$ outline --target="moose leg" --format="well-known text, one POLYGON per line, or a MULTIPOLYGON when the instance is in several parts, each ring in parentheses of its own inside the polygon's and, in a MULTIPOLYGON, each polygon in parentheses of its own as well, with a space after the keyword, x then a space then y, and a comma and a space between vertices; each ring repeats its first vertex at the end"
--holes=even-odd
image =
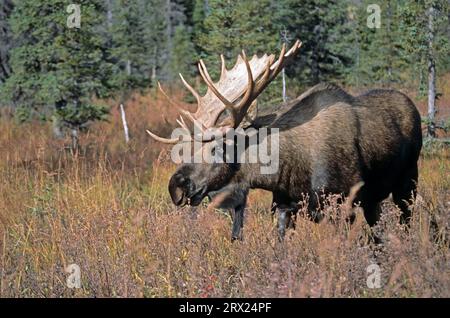
POLYGON ((323 203, 320 197, 320 192, 318 191, 311 191, 308 206, 308 212, 309 216, 313 222, 318 223, 322 221, 324 217, 323 213, 321 212, 321 208, 323 205, 323 203))
POLYGON ((413 203, 416 196, 416 187, 418 176, 418 172, 417 165, 416 165, 406 173, 404 178, 400 181, 392 193, 394 202, 400 209, 402 213, 400 217, 400 222, 403 224, 409 224, 411 216, 411 212, 409 208, 409 204, 413 203))
POLYGON ((231 241, 240 240, 244 239, 243 238, 243 230, 244 216, 245 204, 243 205, 239 205, 234 208, 234 216, 232 217, 233 221, 231 239, 231 241))
POLYGON ((278 209, 278 218, 277 227, 279 240, 282 241, 284 238, 286 229, 289 223, 290 215, 290 213, 288 209, 278 209))
MULTIPOLYGON (((365 218, 368 224, 371 228, 371 233, 372 231, 372 227, 377 223, 380 218, 382 210, 379 202, 367 202, 367 201, 362 203, 362 206, 364 213, 365 218)), ((371 238, 374 242, 374 243, 378 244, 382 243, 381 239, 372 233, 371 234, 371 238)))
POLYGON ((276 209, 278 213, 278 218, 277 227, 279 240, 282 241, 284 238, 286 231, 286 229, 295 229, 295 223, 296 209, 291 207, 277 207, 276 209))
POLYGON ((272 216, 277 215, 277 228, 279 240, 282 241, 285 235, 286 229, 291 228, 295 228, 295 221, 296 213, 298 209, 298 204, 290 198, 284 194, 277 192, 273 192, 273 198, 271 210, 272 216))

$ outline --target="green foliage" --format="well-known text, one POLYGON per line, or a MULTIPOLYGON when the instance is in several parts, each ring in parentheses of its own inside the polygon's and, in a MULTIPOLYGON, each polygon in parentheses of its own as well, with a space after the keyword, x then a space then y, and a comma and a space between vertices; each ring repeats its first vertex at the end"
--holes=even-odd
POLYGON ((206 53, 203 50, 201 44, 201 40, 202 35, 206 33, 204 25, 204 21, 206 17, 209 2, 206 0, 195 0, 192 16, 193 30, 193 35, 194 35, 193 39, 195 46, 196 51, 200 57, 205 57, 206 53))
MULTIPOLYGON (((228 68, 233 66, 238 55, 244 50, 249 58, 254 54, 259 54, 269 52, 276 52, 280 46, 279 34, 272 20, 274 6, 270 0, 252 1, 248 0, 240 1, 230 1, 208 0, 209 8, 208 13, 202 12, 206 16, 202 25, 202 33, 198 34, 197 42, 201 49, 202 54, 209 71, 213 78, 218 78, 220 71, 220 54, 224 55, 228 68)), ((274 82, 268 89, 265 95, 274 96, 273 90, 277 90, 281 92, 281 87, 274 82)), ((197 1, 198 6, 202 6, 201 1, 197 1)), ((281 97, 281 93, 277 94, 281 97)))
POLYGON ((15 113, 15 118, 17 122, 22 123, 23 123, 29 120, 31 116, 31 108, 27 107, 20 106, 16 108, 15 113))
POLYGON ((102 105, 98 105, 86 104, 81 107, 77 107, 77 105, 71 105, 57 109, 56 114, 72 127, 84 128, 84 126, 88 121, 97 120, 106 120, 109 113, 109 107, 102 105))
POLYGON ((196 60, 196 54, 194 45, 191 39, 189 30, 183 25, 176 26, 173 42, 173 51, 171 57, 170 64, 169 62, 171 74, 175 74, 182 73, 185 78, 189 79, 195 76, 196 72, 195 62, 196 60))
MULTIPOLYGON (((179 83, 178 72, 182 74, 202 92, 205 88, 197 78, 196 61, 203 58, 213 78, 217 80, 220 70, 220 54, 224 54, 229 69, 243 48, 249 57, 255 54, 279 52, 283 43, 291 46, 297 38, 304 42, 298 56, 286 69, 286 81, 289 95, 293 97, 306 88, 321 81, 334 81, 358 87, 418 84, 420 93, 425 94, 428 88, 428 59, 432 54, 439 74, 450 70, 449 20, 448 0, 402 0, 396 1, 382 0, 375 2, 381 7, 381 29, 372 29, 367 26, 367 7, 374 1, 334 0, 259 0, 81 0, 81 29, 66 26, 68 1, 58 0, 15 1, 11 0, 0 0, 0 104, 14 106, 19 122, 34 117, 50 118, 57 115, 59 121, 73 128, 85 127, 88 122, 105 118, 106 108, 92 101, 113 95, 125 102, 133 91, 156 86, 157 80, 179 83), (430 7, 436 8, 435 35, 430 51, 427 13, 430 7)), ((282 83, 280 75, 266 90, 259 100, 259 104, 271 105, 281 101, 282 83)))
POLYGON ((10 16, 14 6, 12 0, 0 0, 0 84, 4 82, 6 78, 10 76, 11 72, 9 61, 9 50, 13 47, 12 34, 10 26, 8 20, 10 16))
POLYGON ((429 158, 435 157, 440 153, 450 148, 450 139, 440 139, 428 137, 423 138, 422 154, 423 156, 429 158))
POLYGON ((97 32, 101 21, 97 17, 104 12, 103 1, 78 1, 81 7, 81 28, 69 28, 66 23, 69 15, 66 11, 67 1, 59 0, 48 0, 44 1, 18 1, 10 21, 16 39, 21 39, 20 44, 11 51, 12 76, 8 79, 3 89, 3 96, 15 101, 18 107, 31 107, 42 114, 58 113, 64 123, 75 129, 91 120, 100 119, 99 113, 105 113, 104 107, 91 104, 91 97, 105 98, 109 95, 111 87, 109 81, 110 77, 111 65, 105 57, 105 41, 97 32))
POLYGON ((315 84, 321 81, 331 81, 337 79, 342 79, 344 68, 351 64, 351 59, 349 56, 349 43, 347 35, 351 32, 347 17, 347 11, 348 1, 307 0, 307 1, 284 0, 276 3, 275 18, 276 23, 286 29, 288 34, 291 39, 299 38, 303 43, 299 56, 294 64, 288 68, 287 72, 290 77, 296 79, 302 86, 315 84))
MULTIPOLYGON (((155 42, 156 33, 161 32, 161 29, 155 29, 147 28, 147 10, 154 10, 144 1, 117 0, 113 9, 114 22, 111 29, 112 37, 111 53, 114 64, 114 69, 113 82, 125 99, 132 90, 148 87, 151 79, 149 75, 151 71, 152 67, 156 67, 157 62, 154 56, 149 55, 155 42)), ((151 4, 157 4, 154 0, 151 4)))
POLYGON ((449 62, 448 56, 450 55, 449 30, 449 3, 445 0, 422 0, 418 1, 405 1, 406 5, 400 6, 400 11, 401 31, 405 53, 415 65, 411 70, 413 74, 424 72, 427 67, 427 61, 430 56, 437 61, 438 70, 448 70, 449 62), (432 50, 429 49, 429 34, 428 29, 429 25, 429 12, 430 8, 434 8, 434 22, 433 24, 434 34, 432 50))
POLYGON ((219 54, 224 54, 228 67, 233 65, 237 56, 245 49, 248 55, 264 52, 271 52, 277 47, 278 41, 278 34, 272 27, 273 25, 270 19, 272 10, 271 1, 266 0, 258 1, 227 1, 213 0, 209 2, 210 14, 206 16, 203 26, 204 33, 200 35, 198 40, 206 55, 206 63, 210 65, 211 73, 217 76, 220 70, 220 63, 219 54))
POLYGON ((371 12, 367 12, 367 7, 373 2, 369 1, 364 1, 362 5, 352 8, 352 19, 351 23, 356 31, 351 34, 351 41, 355 46, 352 53, 354 64, 347 69, 347 79, 349 83, 358 86, 366 86, 376 84, 383 86, 388 86, 394 83, 399 83, 407 80, 407 69, 409 61, 408 57, 404 52, 404 36, 401 31, 401 9, 404 5, 401 1, 395 2, 385 0, 377 2, 381 10, 380 21, 381 23, 380 28, 369 28, 367 24, 367 20, 371 12))

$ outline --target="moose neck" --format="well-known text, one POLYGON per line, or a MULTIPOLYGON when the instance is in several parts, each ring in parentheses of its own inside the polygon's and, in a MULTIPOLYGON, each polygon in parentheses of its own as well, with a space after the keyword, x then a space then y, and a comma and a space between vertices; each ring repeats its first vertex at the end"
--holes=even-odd
POLYGON ((236 181, 240 183, 244 183, 248 188, 257 188, 272 191, 275 187, 279 179, 279 175, 278 171, 273 174, 265 174, 261 173, 262 164, 258 163, 242 163, 238 172, 235 177, 236 181))
POLYGON ((249 188, 256 188, 271 191, 280 191, 288 194, 292 192, 307 192, 308 186, 311 180, 310 165, 311 162, 309 153, 304 151, 306 143, 303 141, 308 138, 298 138, 305 136, 299 127, 295 132, 289 131, 280 131, 277 137, 274 135, 274 131, 270 134, 270 138, 265 138, 269 135, 258 129, 258 156, 256 162, 249 162, 251 149, 247 148, 245 152, 245 158, 239 166, 239 169, 234 177, 234 181, 242 184, 249 188), (291 143, 294 137, 297 141, 295 146, 291 143))
POLYGON ((252 134, 248 134, 248 130, 247 128, 246 133, 244 156, 241 156, 239 168, 234 178, 236 182, 243 184, 249 188, 259 188, 271 191, 279 183, 280 177, 280 169, 282 165, 279 148, 279 136, 273 134, 268 130, 254 130, 252 134))

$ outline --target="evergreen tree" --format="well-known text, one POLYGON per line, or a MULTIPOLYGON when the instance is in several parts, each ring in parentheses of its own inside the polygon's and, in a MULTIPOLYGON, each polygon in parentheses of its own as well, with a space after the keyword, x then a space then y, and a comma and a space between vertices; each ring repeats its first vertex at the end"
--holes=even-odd
POLYGON ((173 72, 175 68, 170 65, 174 60, 173 56, 174 48, 174 41, 175 31, 178 25, 182 25, 186 22, 185 9, 184 5, 184 1, 178 0, 165 0, 164 13, 164 25, 166 26, 165 35, 166 46, 162 53, 165 62, 164 64, 165 66, 163 75, 164 79, 172 81, 179 77, 177 72, 173 72))
POLYGON ((115 86, 120 87, 122 104, 127 99, 129 95, 133 90, 147 87, 150 82, 150 67, 148 58, 149 50, 148 43, 143 42, 146 32, 144 21, 145 17, 143 13, 145 9, 145 5, 142 1, 128 0, 119 0, 113 10, 114 16, 113 24, 112 28, 113 32, 112 41, 112 57, 115 63, 114 68, 114 82, 115 86))
POLYGON ((449 4, 447 0, 422 0, 418 1, 406 1, 407 5, 403 7, 401 12, 402 18, 402 23, 406 53, 410 56, 414 66, 413 71, 427 74, 428 98, 428 117, 427 121, 428 129, 428 136, 435 137, 435 132, 436 126, 435 119, 436 109, 435 102, 438 95, 436 85, 437 67, 443 59, 447 60, 450 53, 449 41, 447 36, 448 24, 449 4))
POLYGON ((167 52, 167 38, 165 33, 167 29, 166 27, 165 10, 166 0, 142 0, 145 4, 142 12, 143 36, 141 40, 142 45, 146 47, 146 62, 149 67, 149 73, 152 87, 156 85, 156 80, 165 77, 164 73, 167 68, 166 65, 169 54, 167 52))
POLYGON ((204 21, 209 11, 209 0, 195 0, 192 16, 193 36, 193 42, 198 56, 203 58, 206 56, 206 52, 203 50, 201 40, 202 36, 207 32, 204 26, 204 21))
POLYGON ((397 2, 387 1, 389 0, 376 2, 380 9, 380 28, 369 27, 367 20, 372 13, 367 11, 368 6, 372 4, 371 1, 365 1, 356 7, 353 7, 351 24, 353 29, 350 39, 350 46, 355 64, 347 69, 347 79, 349 83, 358 86, 366 86, 376 84, 383 86, 388 86, 394 83, 404 82, 407 78, 406 70, 408 66, 408 58, 403 53, 403 40, 400 27, 401 25, 400 8, 404 5, 401 1, 397 2))
POLYGON ((173 74, 183 73, 184 78, 189 79, 195 76, 196 72, 196 55, 195 48, 190 37, 190 33, 184 25, 178 25, 175 30, 173 41, 173 49, 169 63, 170 73, 173 74))
POLYGON ((4 82, 11 73, 11 69, 9 61, 9 50, 13 47, 11 29, 9 23, 9 18, 11 13, 13 9, 13 4, 11 0, 0 0, 0 84, 4 82))
POLYGON ((198 40, 202 48, 207 55, 208 62, 215 66, 219 65, 218 56, 223 53, 230 66, 234 63, 237 55, 241 53, 242 49, 245 49, 248 55, 265 52, 269 52, 274 51, 277 46, 279 37, 274 31, 272 20, 272 1, 267 0, 255 1, 243 0, 245 1, 228 1, 208 0, 210 13, 206 17, 203 25, 204 33, 200 35, 198 40))
MULTIPOLYGON (((254 54, 269 53, 279 51, 281 41, 272 21, 273 15, 273 4, 271 0, 252 1, 248 0, 238 1, 229 1, 209 0, 207 8, 209 10, 204 9, 205 18, 202 26, 203 34, 194 33, 199 37, 195 40, 201 48, 203 57, 205 58, 208 69, 213 77, 218 78, 220 71, 220 60, 219 55, 223 54, 227 63, 227 67, 232 67, 241 51, 245 50, 249 59, 254 54)), ((267 90, 264 95, 268 98, 261 97, 260 100, 271 99, 276 95, 281 99, 281 87, 277 80, 267 90), (277 90, 279 94, 275 94, 277 90)))
POLYGON ((11 51, 11 61, 13 73, 6 82, 4 88, 5 95, 11 100, 17 100, 19 106, 28 111, 32 109, 39 114, 47 116, 52 114, 72 130, 73 147, 77 147, 78 131, 86 126, 88 122, 104 118, 108 111, 106 107, 97 105, 92 103, 92 97, 106 97, 109 92, 109 80, 111 65, 105 61, 105 51, 104 40, 98 34, 97 30, 101 21, 98 16, 104 16, 103 0, 78 1, 81 9, 81 28, 70 28, 67 23, 71 15, 67 11, 67 2, 62 0, 47 0, 43 1, 18 1, 13 14, 10 20, 15 39, 21 38, 20 44, 11 51))
POLYGON ((295 78, 303 85, 310 85, 326 80, 341 79, 343 76, 343 68, 351 64, 352 60, 349 55, 348 48, 347 35, 351 32, 347 14, 348 1, 326 0, 306 0, 301 2, 294 0, 283 0, 277 2, 274 19, 281 30, 285 29, 292 39, 298 38, 303 41, 303 45, 296 62, 286 71, 290 77, 295 78))

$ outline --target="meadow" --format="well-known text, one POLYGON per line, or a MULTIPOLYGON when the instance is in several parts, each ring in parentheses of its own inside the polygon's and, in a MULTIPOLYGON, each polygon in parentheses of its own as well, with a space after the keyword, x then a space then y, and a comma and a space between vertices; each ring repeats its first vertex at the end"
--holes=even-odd
POLYGON ((357 215, 356 221, 351 227, 338 217, 350 209, 346 204, 338 204, 338 197, 330 197, 324 210, 330 219, 319 224, 312 223, 300 213, 295 230, 289 232, 284 242, 278 242, 274 222, 269 212, 271 200, 269 193, 258 191, 251 192, 242 242, 230 242, 231 219, 226 213, 205 208, 174 208, 167 191, 167 182, 175 167, 170 160, 167 148, 162 148, 145 135, 145 129, 157 125, 162 136, 172 131, 164 122, 173 122, 174 115, 156 92, 143 96, 135 95, 126 107, 131 136, 130 144, 125 144, 118 108, 114 105, 109 121, 94 124, 81 138, 79 152, 71 152, 69 139, 53 139, 49 123, 34 122, 18 125, 6 109, 0 115, 0 297, 450 297, 450 255, 448 239, 450 216, 450 149, 443 145, 424 152, 420 159, 419 197, 412 208, 414 212, 410 230, 398 225, 399 211, 388 198, 383 205, 384 215, 376 230, 384 240, 383 246, 374 246, 368 239, 369 232, 361 211, 357 215), (76 263, 81 269, 81 288, 67 288, 65 267, 76 263), (381 288, 368 288, 368 266, 377 263, 380 267, 381 288))

